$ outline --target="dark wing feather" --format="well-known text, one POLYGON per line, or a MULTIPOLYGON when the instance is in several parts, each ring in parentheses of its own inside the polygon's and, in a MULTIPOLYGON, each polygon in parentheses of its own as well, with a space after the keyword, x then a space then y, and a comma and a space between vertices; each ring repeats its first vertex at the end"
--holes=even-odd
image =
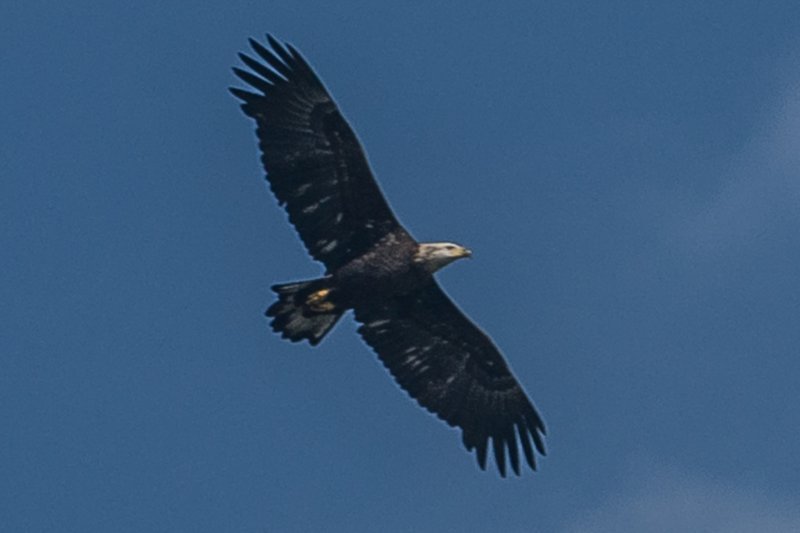
POLYGON ((287 212, 311 256, 322 262, 330 272, 365 252, 382 237, 392 231, 404 231, 394 216, 371 173, 366 157, 354 133, 319 79, 302 56, 290 44, 285 48, 268 35, 269 49, 251 39, 250 44, 261 61, 240 53, 241 60, 250 70, 234 68, 234 72, 256 92, 231 87, 231 92, 244 102, 241 109, 255 120, 263 164, 272 190, 287 212))
POLYGON ((475 449, 480 467, 485 470, 488 443, 491 438, 495 459, 501 475, 505 476, 507 457, 514 472, 519 474, 520 457, 518 443, 529 466, 535 470, 536 464, 531 440, 540 454, 545 455, 543 438, 545 428, 542 420, 491 340, 461 312, 433 280, 429 285, 418 292, 369 306, 355 308, 356 319, 363 324, 358 331, 379 357, 401 386, 424 407, 451 425, 461 428, 464 444, 469 451, 475 449))

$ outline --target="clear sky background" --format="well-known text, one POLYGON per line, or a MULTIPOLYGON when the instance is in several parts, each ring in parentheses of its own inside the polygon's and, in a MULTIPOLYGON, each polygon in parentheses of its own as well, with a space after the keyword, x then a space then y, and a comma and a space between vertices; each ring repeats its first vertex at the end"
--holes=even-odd
POLYGON ((800 6, 799 2, 559 2, 453 3, 301 2, 30 2, 4 2, 0 12, 0 421, 0 519, 3 531, 543 531, 547 532, 800 531, 800 268, 800 6), (367 149, 374 171, 400 219, 419 239, 459 241, 475 251, 474 261, 454 264, 438 276, 452 297, 496 340, 548 424, 548 454, 537 473, 501 480, 494 469, 481 473, 456 432, 423 411, 401 391, 345 319, 317 349, 286 343, 270 332, 263 311, 273 301, 270 284, 319 275, 265 185, 252 125, 227 91, 238 52, 268 31, 298 46, 325 81, 367 149))

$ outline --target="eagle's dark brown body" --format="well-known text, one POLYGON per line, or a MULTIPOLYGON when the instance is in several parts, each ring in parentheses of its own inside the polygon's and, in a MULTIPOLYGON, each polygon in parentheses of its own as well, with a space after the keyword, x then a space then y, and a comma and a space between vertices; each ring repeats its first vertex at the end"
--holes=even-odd
POLYGON ((374 301, 378 297, 386 298, 395 295, 406 294, 418 289, 431 281, 433 273, 426 271, 420 264, 413 262, 418 244, 403 231, 389 233, 377 242, 376 246, 361 256, 354 259, 336 271, 333 276, 335 283, 350 300, 350 307, 354 307, 357 303, 374 301))
POLYGON ((262 161, 271 188, 312 257, 325 265, 325 275, 318 279, 273 286, 279 300, 267 310, 275 330, 291 340, 317 344, 345 312, 352 309, 360 326, 358 331, 402 387, 425 408, 461 431, 466 449, 476 451, 480 468, 485 468, 488 450, 492 449, 500 473, 505 476, 507 460, 518 475, 521 454, 531 468, 536 468, 534 449, 544 455, 544 424, 492 341, 460 311, 435 281, 433 272, 454 259, 467 256, 469 251, 451 243, 417 243, 397 221, 374 179, 359 142, 328 93, 305 59, 291 45, 283 46, 268 35, 269 49, 251 39, 251 45, 261 61, 240 53, 240 58, 250 70, 234 69, 237 75, 252 87, 253 92, 235 88, 230 91, 241 100, 244 113, 255 120, 262 161))
POLYGON ((354 258, 323 278, 274 286, 274 290, 279 294, 279 300, 267 310, 267 315, 274 318, 271 324, 275 330, 293 342, 307 340, 313 345, 318 344, 346 310, 370 308, 376 302, 385 301, 415 292, 433 281, 431 273, 414 260, 419 245, 404 231, 390 232, 376 242, 374 246, 361 255, 354 258))

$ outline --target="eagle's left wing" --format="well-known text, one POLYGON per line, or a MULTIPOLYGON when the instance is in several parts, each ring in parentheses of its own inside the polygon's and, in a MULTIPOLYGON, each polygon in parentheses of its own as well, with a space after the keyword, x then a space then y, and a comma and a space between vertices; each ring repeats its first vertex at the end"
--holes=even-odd
POLYGON ((321 81, 300 53, 290 45, 283 46, 268 35, 269 49, 254 40, 249 41, 258 58, 240 54, 241 59, 250 70, 235 68, 235 73, 252 87, 251 91, 235 88, 229 90, 242 101, 242 110, 256 121, 261 157, 273 193, 284 207, 311 256, 325 264, 328 272, 332 272, 353 259, 362 255, 387 234, 392 233, 410 239, 391 210, 371 172, 366 156, 356 136, 321 81))
POLYGON ((479 466, 485 470, 488 442, 492 440, 495 459, 501 475, 505 476, 506 452, 515 473, 519 475, 519 460, 518 441, 530 468, 535 469, 535 459, 530 438, 540 454, 545 455, 543 437, 545 430, 543 421, 515 378, 499 351, 488 337, 460 311, 433 280, 429 285, 415 293, 354 310, 356 318, 361 324, 358 331, 374 350, 403 389, 421 405, 451 425, 461 428, 464 445, 469 450, 476 449, 479 466))

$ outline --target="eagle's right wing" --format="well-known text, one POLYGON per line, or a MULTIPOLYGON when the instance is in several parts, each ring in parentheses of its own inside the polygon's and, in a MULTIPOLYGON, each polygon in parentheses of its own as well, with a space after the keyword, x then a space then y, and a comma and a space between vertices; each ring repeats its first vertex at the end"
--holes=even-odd
POLYGON ((485 468, 488 444, 491 439, 498 468, 505 477, 506 454, 515 473, 519 474, 519 442, 528 465, 535 470, 535 459, 531 439, 537 451, 544 456, 544 423, 491 340, 460 311, 434 280, 416 293, 376 302, 368 307, 355 308, 356 319, 363 324, 358 331, 379 357, 403 389, 421 405, 451 425, 461 428, 463 441, 468 450, 476 449, 479 466, 485 468))
POLYGON ((255 119, 262 160, 272 190, 281 204, 285 206, 291 220, 312 257, 322 262, 330 272, 365 252, 382 237, 391 232, 407 235, 394 216, 371 173, 366 157, 354 133, 319 79, 303 57, 290 45, 283 46, 271 37, 267 36, 271 50, 251 39, 250 44, 261 61, 240 53, 240 58, 250 70, 234 68, 235 73, 253 88, 254 92, 231 87, 231 92, 243 101, 242 108, 247 115, 255 119))

